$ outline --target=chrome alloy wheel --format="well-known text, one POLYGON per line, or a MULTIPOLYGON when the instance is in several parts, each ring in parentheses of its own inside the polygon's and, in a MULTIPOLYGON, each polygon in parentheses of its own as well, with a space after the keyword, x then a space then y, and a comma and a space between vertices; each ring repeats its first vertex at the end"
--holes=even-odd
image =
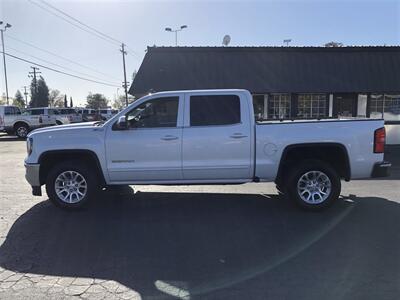
POLYGON ((301 176, 297 184, 297 192, 301 199, 305 202, 309 204, 319 204, 323 202, 330 196, 332 188, 331 182, 328 176, 324 173, 320 171, 309 171, 301 176))
POLYGON ((17 135, 22 138, 26 137, 28 133, 28 131, 26 127, 25 126, 21 126, 17 128, 17 135))
POLYGON ((59 174, 55 181, 55 189, 56 193, 60 200, 66 203, 77 203, 81 201, 85 196, 87 192, 88 188, 87 183, 84 177, 79 173, 75 171, 66 171, 60 174, 59 174))

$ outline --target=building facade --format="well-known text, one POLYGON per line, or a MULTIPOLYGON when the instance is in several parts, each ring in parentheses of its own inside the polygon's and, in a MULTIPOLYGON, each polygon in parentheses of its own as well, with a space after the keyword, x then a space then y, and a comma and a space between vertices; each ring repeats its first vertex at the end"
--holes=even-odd
POLYGON ((295 119, 353 117, 384 118, 391 142, 400 144, 400 47, 341 47, 337 48, 315 47, 149 47, 141 66, 130 89, 130 94, 139 97, 152 92, 171 90, 229 88, 245 88, 253 94, 255 118, 268 120, 279 119, 295 119))

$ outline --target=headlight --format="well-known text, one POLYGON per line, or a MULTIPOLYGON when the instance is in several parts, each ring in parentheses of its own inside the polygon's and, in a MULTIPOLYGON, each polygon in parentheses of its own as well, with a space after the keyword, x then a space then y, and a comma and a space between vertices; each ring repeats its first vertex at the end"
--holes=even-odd
POLYGON ((28 156, 32 153, 33 147, 33 140, 31 137, 27 139, 27 150, 28 156))

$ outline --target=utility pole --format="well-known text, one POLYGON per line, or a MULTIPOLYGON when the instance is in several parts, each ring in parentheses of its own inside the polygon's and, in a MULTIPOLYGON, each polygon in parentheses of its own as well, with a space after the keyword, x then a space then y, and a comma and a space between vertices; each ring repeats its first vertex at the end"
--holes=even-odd
POLYGON ((38 91, 37 83, 37 79, 36 75, 41 73, 42 72, 38 72, 39 68, 37 67, 32 67, 31 65, 31 67, 33 70, 33 72, 29 72, 31 78, 33 78, 34 82, 35 89, 35 93, 39 92, 38 91))
MULTIPOLYGON (((4 41, 4 37, 3 35, 7 28, 9 28, 12 26, 8 23, 5 24, 4 27, 0 28, 1 34, 2 49, 3 55, 3 61, 5 78, 6 94, 7 105, 9 105, 9 100, 8 87, 7 74, 6 67, 5 50, 4 41)), ((2 25, 4 21, 0 21, 0 25, 2 25)))
POLYGON ((125 55, 128 53, 125 51, 125 47, 124 43, 122 43, 121 48, 121 50, 120 50, 122 54, 123 61, 124 79, 123 88, 124 86, 125 94, 126 106, 128 106, 128 94, 127 90, 128 84, 126 78, 126 72, 125 59, 125 55))
MULTIPOLYGON (((31 72, 30 71, 28 77, 33 78, 33 81, 35 89, 35 95, 31 95, 32 98, 36 100, 36 96, 38 92, 37 78, 36 76, 42 72, 38 72, 39 68, 34 66, 32 68, 32 66, 30 67, 34 70, 31 72)), ((35 105, 36 105, 36 103, 32 103, 35 105)))
POLYGON ((26 108, 28 108, 28 101, 27 97, 28 93, 27 90, 27 86, 23 86, 24 90, 25 100, 26 104, 26 108))

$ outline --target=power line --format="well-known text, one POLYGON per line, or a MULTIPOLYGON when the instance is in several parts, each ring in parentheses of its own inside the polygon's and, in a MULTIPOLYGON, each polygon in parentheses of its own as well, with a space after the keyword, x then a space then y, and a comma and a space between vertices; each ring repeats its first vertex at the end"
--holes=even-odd
POLYGON ((119 44, 123 43, 122 42, 90 26, 84 23, 68 14, 57 8, 47 2, 43 0, 40 0, 41 2, 54 10, 71 19, 89 29, 119 44))
POLYGON ((54 63, 38 57, 34 56, 30 54, 16 49, 11 47, 8 47, 8 48, 21 54, 27 55, 28 56, 46 63, 49 64, 74 72, 78 74, 79 74, 90 77, 100 80, 102 80, 102 78, 99 78, 95 76, 81 72, 77 71, 67 67, 54 63))
POLYGON ((47 50, 36 46, 30 43, 26 42, 14 37, 9 35, 10 34, 5 34, 8 38, 12 39, 18 42, 29 46, 33 48, 41 51, 51 55, 55 57, 59 58, 68 62, 87 69, 102 75, 118 80, 120 80, 120 78, 115 77, 103 72, 97 70, 93 68, 74 61, 65 57, 59 55, 55 53, 51 52, 47 50))
POLYGON ((115 85, 110 83, 102 82, 90 79, 75 75, 65 72, 37 63, 8 53, 3 53, 6 55, 15 59, 44 68, 49 70, 72 77, 87 81, 96 83, 108 86, 116 87, 120 87, 119 85, 115 85))
MULTIPOLYGON (((55 12, 51 10, 38 3, 33 1, 34 0, 28 0, 28 1, 46 11, 54 16, 60 18, 66 22, 86 32, 94 35, 100 38, 113 44, 118 43, 118 45, 122 44, 122 42, 96 29, 88 25, 74 17, 66 13, 45 1, 43 0, 38 0, 45 5, 58 12, 58 14, 54 13, 55 12), (74 23, 67 19, 68 17, 69 18, 75 22, 77 23, 74 23), (63 15, 67 17, 66 19, 65 17, 61 16, 63 15), (82 25, 77 25, 80 24, 82 25)), ((136 55, 131 55, 137 58, 140 56, 134 50, 130 49, 131 52, 135 54, 136 55)))
POLYGON ((60 15, 55 13, 49 9, 43 6, 38 3, 31 0, 28 0, 28 1, 46 11, 54 16, 55 16, 76 27, 90 34, 92 34, 114 45, 117 43, 115 42, 110 40, 92 31, 90 31, 77 24, 70 21, 66 18, 60 15))

